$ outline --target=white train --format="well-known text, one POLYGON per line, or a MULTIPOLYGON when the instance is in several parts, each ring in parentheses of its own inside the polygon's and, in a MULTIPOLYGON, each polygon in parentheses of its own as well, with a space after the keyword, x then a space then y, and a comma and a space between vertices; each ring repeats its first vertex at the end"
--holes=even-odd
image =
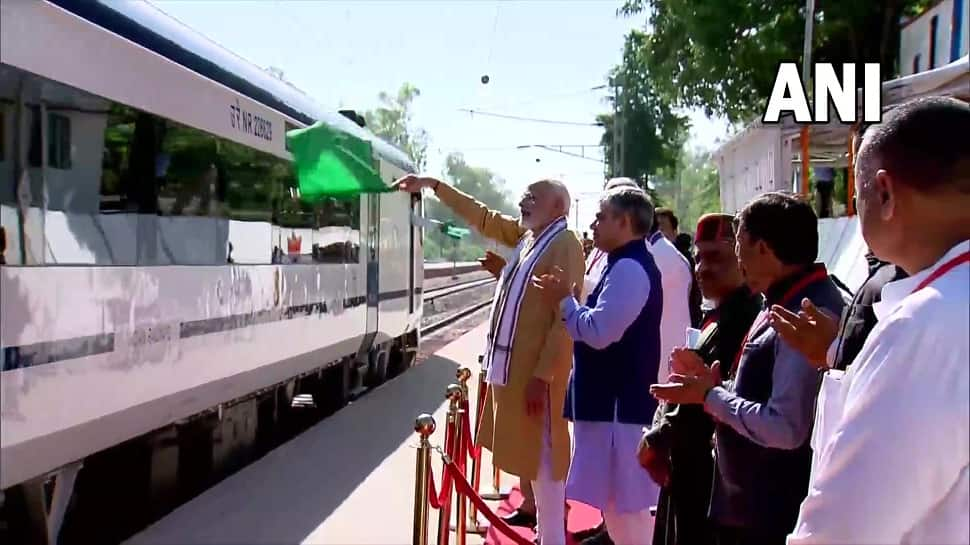
POLYGON ((414 170, 405 154, 373 137, 347 114, 328 113, 287 83, 230 53, 146 3, 84 0, 17 0, 0 2, 0 215, 4 238, 0 271, 0 488, 8 530, 33 520, 29 538, 54 543, 82 519, 84 542, 114 541, 170 506, 172 497, 196 494, 205 484, 200 476, 230 470, 285 417, 295 394, 312 394, 318 404, 335 406, 413 363, 422 311, 422 233, 410 217, 422 215, 420 199, 397 193, 309 206, 298 201, 284 132, 319 120, 372 141, 385 181, 414 170))

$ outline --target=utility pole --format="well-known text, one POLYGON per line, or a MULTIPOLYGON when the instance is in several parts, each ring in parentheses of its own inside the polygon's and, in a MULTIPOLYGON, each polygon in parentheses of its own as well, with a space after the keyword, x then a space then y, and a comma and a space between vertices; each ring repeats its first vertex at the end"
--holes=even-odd
POLYGON ((579 199, 575 197, 574 201, 575 207, 574 205, 575 223, 574 221, 575 227, 575 229, 578 233, 579 229, 579 199))
POLYGON ((807 91, 812 87, 808 85, 811 75, 811 64, 814 20, 815 0, 806 0, 805 17, 805 32, 803 46, 803 56, 802 79, 807 91))
MULTIPOLYGON (((805 15, 805 30, 803 50, 802 82, 808 93, 813 87, 809 84, 811 77, 811 62, 812 52, 815 0, 806 0, 805 15)), ((809 129, 808 125, 803 125, 800 132, 801 156, 801 167, 800 194, 807 197, 809 192, 809 168, 810 162, 809 129)), ((851 92, 856 92, 854 88, 851 92)))
POLYGON ((613 82, 614 98, 613 138, 613 177, 618 177, 623 176, 624 142, 623 119, 620 93, 621 85, 618 81, 618 78, 614 78, 613 82))

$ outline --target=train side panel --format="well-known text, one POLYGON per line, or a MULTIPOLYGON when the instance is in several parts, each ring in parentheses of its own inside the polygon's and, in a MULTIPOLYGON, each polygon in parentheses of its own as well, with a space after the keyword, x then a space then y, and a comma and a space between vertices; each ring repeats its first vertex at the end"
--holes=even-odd
POLYGON ((0 331, 4 348, 4 372, 0 373, 2 404, 0 487, 4 488, 162 426, 309 371, 329 365, 354 352, 362 339, 363 307, 359 302, 363 287, 345 265, 244 267, 6 267, 0 268, 0 313, 4 318, 0 331))

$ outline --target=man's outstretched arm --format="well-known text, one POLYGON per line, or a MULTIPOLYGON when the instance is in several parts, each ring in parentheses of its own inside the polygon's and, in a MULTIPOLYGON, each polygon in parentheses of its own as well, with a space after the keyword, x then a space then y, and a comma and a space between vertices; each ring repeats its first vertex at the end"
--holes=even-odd
POLYGON ((441 202, 447 206, 483 236, 496 241, 506 246, 513 247, 517 245, 525 231, 517 219, 507 216, 497 211, 491 210, 484 204, 472 197, 452 187, 445 182, 434 178, 408 175, 397 182, 398 187, 402 190, 415 193, 424 188, 432 189, 441 202))

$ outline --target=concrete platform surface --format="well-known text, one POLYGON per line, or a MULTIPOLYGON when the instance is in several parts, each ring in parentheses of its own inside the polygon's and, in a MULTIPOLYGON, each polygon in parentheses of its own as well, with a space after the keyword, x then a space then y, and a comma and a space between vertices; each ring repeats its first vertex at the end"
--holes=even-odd
MULTIPOLYGON (((184 505, 126 542, 131 545, 260 544, 403 545, 412 543, 414 472, 417 438, 413 430, 414 417, 423 412, 432 413, 438 425, 431 444, 442 446, 447 403, 444 399, 445 387, 454 381, 458 366, 467 366, 476 373, 469 382, 473 401, 477 391, 477 356, 484 347, 485 325, 468 332, 401 376, 361 398, 184 505)), ((487 451, 483 456, 483 489, 490 487, 491 466, 487 451)), ((433 453, 432 464, 440 487, 440 458, 433 453)), ((433 536, 437 525, 437 511, 431 511, 429 536, 433 536)), ((482 544, 480 537, 468 535, 468 545, 482 544)), ((505 476, 503 486, 513 484, 510 477, 505 476)))

